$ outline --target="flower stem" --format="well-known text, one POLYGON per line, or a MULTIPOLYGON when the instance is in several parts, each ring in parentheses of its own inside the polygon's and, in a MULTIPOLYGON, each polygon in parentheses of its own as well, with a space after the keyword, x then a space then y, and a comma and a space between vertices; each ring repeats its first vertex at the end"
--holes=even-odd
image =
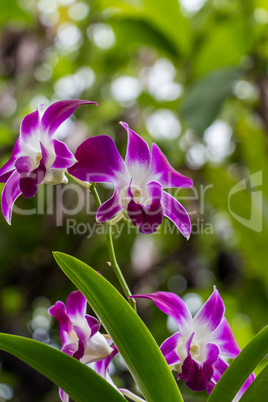
MULTIPOLYGON (((113 242, 112 233, 112 229, 110 225, 106 223, 106 238, 111 265, 119 282, 124 293, 127 298, 128 301, 134 310, 135 312, 136 310, 136 302, 135 300, 131 298, 132 299, 128 298, 132 295, 124 277, 119 266, 117 261, 113 242)), ((89 189, 98 207, 99 208, 102 204, 98 193, 96 189, 96 185, 97 184, 93 183, 89 186, 89 189)))
POLYGON ((138 402, 145 402, 145 400, 139 397, 130 391, 126 389, 119 388, 119 390, 122 394, 126 396, 133 401, 138 402))

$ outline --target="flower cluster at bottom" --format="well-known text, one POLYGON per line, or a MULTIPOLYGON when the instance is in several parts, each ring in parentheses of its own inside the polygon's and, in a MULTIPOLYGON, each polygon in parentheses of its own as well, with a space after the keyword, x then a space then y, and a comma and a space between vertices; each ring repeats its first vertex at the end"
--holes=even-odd
MULTIPOLYGON (((213 293, 194 317, 180 297, 173 293, 160 291, 152 294, 133 295, 134 298, 145 298, 153 300, 157 307, 173 319, 180 330, 164 341, 160 348, 171 370, 178 372, 177 379, 184 380, 187 386, 194 391, 206 391, 210 394, 217 382, 228 367, 227 358, 233 359, 241 353, 231 329, 224 315, 225 306, 215 286, 213 293)), ((49 309, 49 313, 59 321, 62 344, 61 350, 85 364, 94 363, 93 369, 113 386, 116 387, 109 374, 109 365, 113 357, 119 352, 108 335, 104 335, 99 332, 100 324, 96 318, 86 314, 87 301, 80 291, 74 291, 68 297, 66 302, 67 310, 63 302, 59 301, 49 309)), ((255 378, 252 373, 232 402, 238 401, 255 378)), ((136 402, 144 400, 124 389, 117 390, 136 402)), ((60 397, 63 402, 69 402, 69 396, 60 388, 60 397)))
MULTIPOLYGON (((59 321, 60 325, 60 332, 62 343, 61 351, 73 357, 92 368, 109 383, 116 388, 109 374, 109 366, 114 356, 119 352, 108 335, 104 335, 99 332, 100 324, 98 320, 94 317, 86 314, 87 300, 80 291, 74 291, 67 298, 65 307, 64 302, 58 301, 49 309, 49 313, 59 321)), ((124 389, 118 389, 119 392, 126 395, 131 399, 138 402, 144 400, 124 389)), ((68 402, 69 398, 68 394, 60 388, 59 393, 60 397, 63 402, 68 402)))
MULTIPOLYGON (((215 286, 212 294, 195 316, 192 316, 187 306, 179 296, 173 293, 160 291, 152 294, 142 294, 132 296, 135 298, 144 298, 151 299, 156 305, 161 310, 174 320, 180 330, 174 334, 163 342, 160 348, 170 368, 178 373, 177 380, 182 379, 191 390, 196 391, 206 391, 210 394, 217 382, 228 367, 227 359, 233 359, 241 352, 230 327, 224 315, 225 309, 224 302, 215 286)), ((254 374, 251 374, 232 402, 238 401, 255 378, 254 374)))

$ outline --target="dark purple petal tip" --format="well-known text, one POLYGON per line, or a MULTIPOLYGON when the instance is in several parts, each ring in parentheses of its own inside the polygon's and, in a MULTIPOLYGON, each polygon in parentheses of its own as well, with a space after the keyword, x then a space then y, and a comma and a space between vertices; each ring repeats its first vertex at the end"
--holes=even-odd
POLYGON ((213 365, 206 363, 201 364, 196 361, 192 359, 189 354, 184 361, 182 367, 182 375, 179 377, 184 379, 187 385, 191 390, 196 391, 202 391, 206 390, 207 386, 211 379, 213 374, 213 365))

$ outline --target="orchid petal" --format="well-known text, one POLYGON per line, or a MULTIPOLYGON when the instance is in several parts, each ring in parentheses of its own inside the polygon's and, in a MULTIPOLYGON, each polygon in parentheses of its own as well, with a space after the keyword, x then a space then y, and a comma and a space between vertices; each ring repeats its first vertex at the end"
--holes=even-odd
POLYGON ((36 111, 25 116, 22 121, 20 130, 21 136, 21 140, 25 143, 27 143, 32 136, 37 132, 39 131, 40 125, 39 112, 37 109, 36 111))
POLYGON ((134 295, 131 297, 138 298, 146 298, 152 300, 156 305, 159 309, 169 316, 173 318, 178 325, 182 333, 184 329, 188 330, 191 325, 192 317, 190 312, 188 308, 181 298, 174 293, 168 292, 159 291, 151 294, 144 294, 134 295))
POLYGON ((49 310, 49 314, 56 318, 60 324, 61 330, 62 328, 65 332, 70 333, 72 329, 72 323, 68 315, 67 314, 66 308, 63 302, 59 301, 57 301, 49 310))
POLYGON ((153 174, 160 183, 162 184, 163 188, 169 188, 176 187, 185 188, 192 187, 193 183, 191 179, 187 177, 182 175, 173 168, 169 163, 166 157, 157 145, 153 143, 152 146, 152 154, 151 169, 153 174))
POLYGON ((218 358, 220 354, 220 350, 218 346, 214 343, 206 343, 204 346, 205 353, 207 357, 205 363, 213 365, 216 361, 218 358))
POLYGON ((216 384, 222 375, 226 370, 229 366, 227 362, 221 358, 218 358, 218 360, 216 360, 213 366, 214 370, 214 372, 212 378, 213 382, 216 384))
POLYGON ((30 198, 34 196, 36 194, 37 190, 37 185, 42 183, 45 177, 46 173, 46 168, 44 163, 41 159, 39 166, 34 170, 28 174, 25 174, 21 175, 20 180, 20 188, 25 198, 30 198))
POLYGON ((56 158, 51 168, 61 169, 63 168, 67 168, 73 165, 76 161, 76 159, 72 153, 68 148, 67 145, 62 142, 58 140, 54 139, 53 142, 54 149, 56 156, 56 158))
POLYGON ((21 193, 22 193, 19 185, 19 181, 20 177, 18 173, 15 170, 8 179, 2 193, 1 203, 3 214, 8 224, 11 224, 12 208, 15 201, 21 193))
POLYGON ((15 169, 11 169, 13 170, 7 171, 7 172, 2 174, 0 177, 0 183, 6 183, 7 181, 13 173, 14 173, 15 169))
POLYGON ((219 294, 219 293, 215 286, 212 294, 195 316, 193 320, 193 324, 194 330, 199 333, 203 333, 204 338, 207 336, 219 326, 223 318, 225 309, 223 301, 219 294))
POLYGON ((78 348, 74 354, 73 357, 77 359, 77 360, 81 360, 84 355, 85 350, 86 348, 88 335, 87 334, 81 327, 74 325, 73 324, 73 329, 78 337, 79 341, 78 342, 78 348))
POLYGON ((221 352, 221 354, 227 357, 229 357, 233 359, 240 353, 240 349, 237 344, 236 340, 228 323, 225 317, 224 317, 222 321, 218 327, 211 333, 211 340, 217 344, 220 348, 221 352))
POLYGON ((113 349, 109 356, 102 360, 96 362, 95 365, 95 371, 101 376, 105 379, 107 379, 108 369, 108 367, 110 363, 113 358, 118 352, 118 351, 115 345, 114 344, 111 348, 113 349))
POLYGON ((75 99, 71 100, 64 100, 54 103, 49 107, 46 110, 41 120, 41 126, 44 132, 48 133, 49 136, 52 136, 59 126, 69 117, 70 117, 77 107, 81 105, 88 104, 93 104, 97 105, 97 103, 85 100, 78 100, 75 99))
POLYGON ((206 363, 202 364, 199 363, 193 359, 189 354, 184 361, 182 367, 182 375, 181 377, 185 380, 186 384, 191 390, 196 391, 201 391, 206 390, 207 385, 210 381, 213 374, 213 369, 212 365, 206 363))
MULTIPOLYGON (((46 148, 42 143, 40 140, 40 146, 42 155, 42 159, 41 160, 45 166, 47 165, 50 155, 49 151, 46 148)), ((39 182, 38 184, 40 184, 39 182)))
MULTIPOLYGON (((72 342, 73 343, 68 343, 64 344, 64 345, 61 350, 62 352, 67 354, 73 358, 78 349, 78 343, 72 342)), ((61 327, 61 333, 64 332, 61 327)), ((65 331, 65 337, 67 333, 65 331)))
POLYGON ((73 292, 67 297, 66 303, 68 314, 71 320, 76 320, 80 317, 84 318, 84 317, 86 313, 87 301, 83 294, 78 290, 73 292))
POLYGON ((151 159, 151 155, 150 150, 147 144, 139 135, 129 128, 128 124, 123 122, 119 123, 126 129, 128 136, 128 142, 126 156, 125 160, 128 170, 132 176, 132 169, 136 169, 139 167, 143 167, 146 171, 149 167, 151 159))
POLYGON ((255 377, 254 373, 252 373, 243 385, 239 391, 236 395, 232 402, 238 402, 251 384, 255 379, 255 377))
POLYGON ((59 388, 59 394, 60 398, 62 401, 63 402, 69 402, 69 396, 63 389, 59 388))
POLYGON ((28 156, 21 156, 15 161, 15 165, 17 172, 21 174, 24 173, 29 173, 33 168, 33 159, 28 156))
POLYGON ((168 365, 173 365, 179 363, 181 361, 176 349, 178 344, 178 341, 181 336, 180 332, 177 332, 171 336, 164 341, 160 347, 160 349, 165 358, 166 362, 167 360, 168 365))
POLYGON ((89 315, 85 315, 85 317, 90 328, 91 332, 90 337, 94 336, 99 330, 100 328, 100 322, 96 318, 89 315))
MULTIPOLYGON (((162 189, 160 184, 153 181, 146 184, 146 186, 150 195, 152 199, 150 206, 145 206, 134 201, 133 196, 131 200, 128 205, 127 210, 129 216, 134 226, 138 226, 141 233, 148 234, 156 232, 158 226, 162 223, 163 215, 163 211, 162 207, 161 202, 162 189)), ((131 194, 130 186, 129 190, 131 194)))
POLYGON ((21 150, 20 138, 18 138, 12 151, 11 157, 10 158, 0 169, 0 183, 5 183, 13 172, 15 168, 15 162, 18 157, 21 150))
POLYGON ((112 349, 107 342, 107 341, 103 335, 99 332, 97 332, 94 336, 90 337, 87 342, 87 345, 84 356, 81 360, 82 363, 86 363, 94 362, 98 360, 101 360, 109 356, 112 351, 112 349))
POLYGON ((84 141, 78 148, 75 154, 75 158, 79 161, 67 170, 72 175, 83 181, 104 182, 112 183, 116 185, 127 178, 127 182, 129 182, 128 177, 128 173, 126 169, 125 163, 119 153, 113 140, 109 136, 101 135, 96 137, 92 137, 84 141))
POLYGON ((96 216, 97 221, 100 222, 104 222, 111 219, 111 218, 115 216, 115 214, 121 210, 122 208, 120 204, 120 193, 118 188, 116 187, 114 191, 114 192, 113 196, 101 205, 97 211, 96 216))
POLYGON ((162 199, 161 204, 162 202, 164 216, 168 217, 178 228, 183 235, 187 239, 189 239, 191 232, 191 224, 190 219, 186 211, 182 205, 180 204, 178 200, 168 193, 164 191, 162 193, 162 199))
POLYGON ((195 334, 195 332, 192 332, 190 336, 185 345, 185 348, 188 355, 190 352, 191 345, 195 334))

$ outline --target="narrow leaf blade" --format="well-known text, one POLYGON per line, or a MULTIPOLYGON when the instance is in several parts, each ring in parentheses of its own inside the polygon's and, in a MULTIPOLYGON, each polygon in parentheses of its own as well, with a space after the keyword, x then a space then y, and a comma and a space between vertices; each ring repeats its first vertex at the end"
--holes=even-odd
POLYGON ((268 352, 268 326, 267 326, 259 332, 252 340, 240 353, 231 364, 230 366, 222 376, 216 385, 207 401, 209 402, 217 402, 223 400, 226 402, 232 401, 235 396, 255 368, 268 352))
POLYGON ((35 340, 8 334, 0 333, 0 349, 12 354, 38 371, 64 390, 72 398, 77 402, 83 402, 90 399, 93 402, 106 401, 121 402, 126 401, 121 394, 105 380, 91 369, 77 360, 58 350, 52 347, 35 340))
POLYGON ((268 366, 267 364, 264 368, 253 382, 245 393, 240 400, 240 402, 264 401, 267 399, 268 391, 268 366))
POLYGON ((132 375, 145 397, 150 402, 176 402, 182 401, 182 398, 174 378, 157 344, 147 328, 139 317, 115 288, 104 278, 94 270, 82 262, 69 255, 57 252, 53 255, 61 268, 70 279, 85 296, 93 309, 114 341, 118 349, 125 361, 132 375))

